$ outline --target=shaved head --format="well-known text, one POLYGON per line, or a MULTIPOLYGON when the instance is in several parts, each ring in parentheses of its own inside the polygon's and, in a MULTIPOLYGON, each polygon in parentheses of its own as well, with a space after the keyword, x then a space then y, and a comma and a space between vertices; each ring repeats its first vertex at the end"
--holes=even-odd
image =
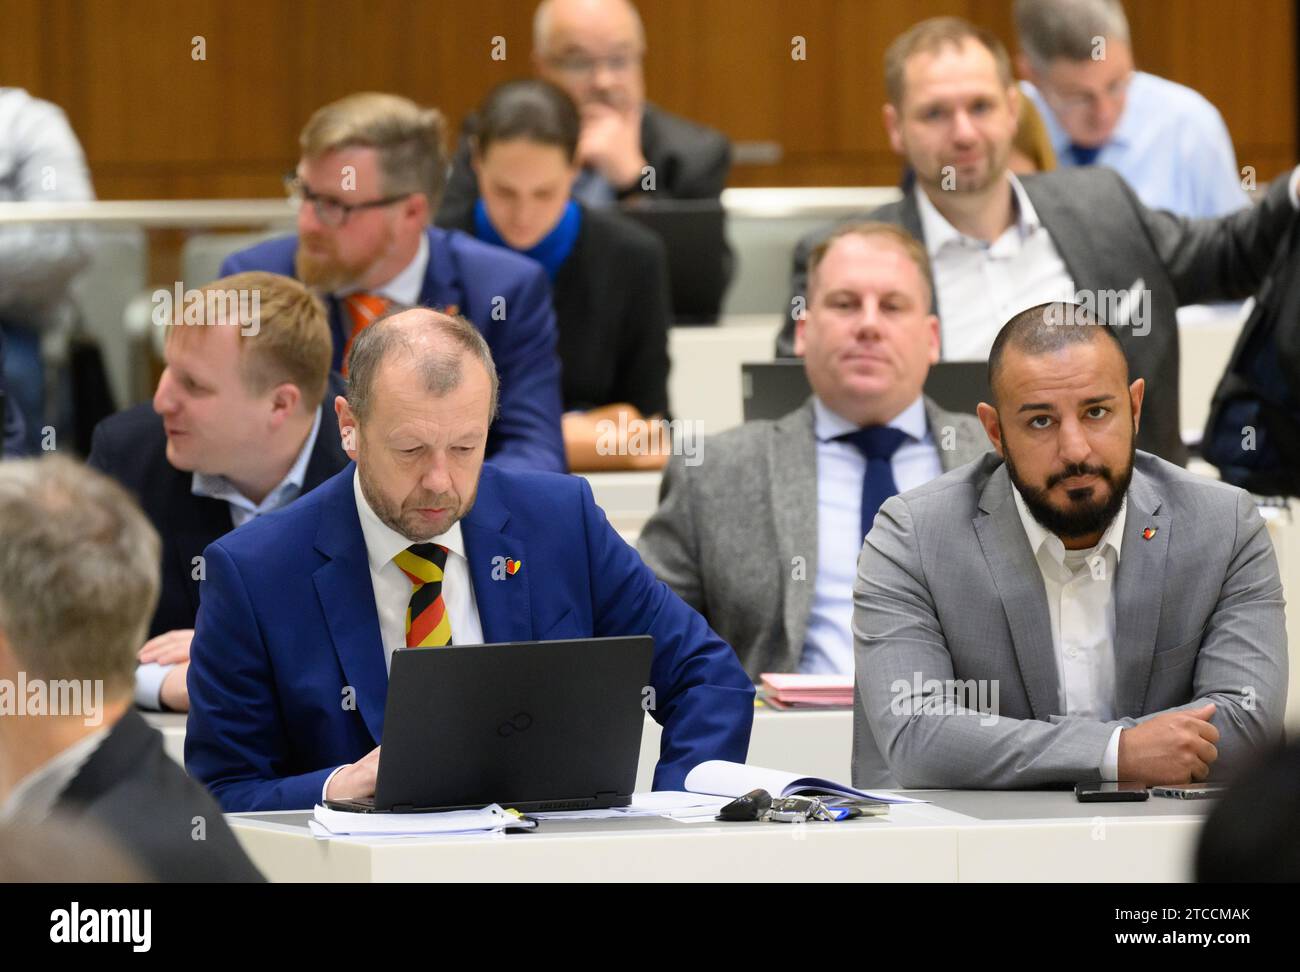
POLYGON ((533 25, 533 45, 535 54, 554 53, 554 43, 559 35, 579 28, 609 30, 634 38, 639 48, 644 49, 645 43, 644 28, 638 11, 629 0, 543 0, 536 9, 533 25))
POLYGON ((997 382, 1003 370, 1003 357, 1008 349, 1033 357, 1058 352, 1070 346, 1098 340, 1111 342, 1123 361, 1125 382, 1130 372, 1126 349, 1112 328, 1103 324, 1083 305, 1062 301, 1056 301, 1036 305, 1015 315, 1000 330, 992 346, 988 361, 989 386, 996 400, 1000 398, 997 382))

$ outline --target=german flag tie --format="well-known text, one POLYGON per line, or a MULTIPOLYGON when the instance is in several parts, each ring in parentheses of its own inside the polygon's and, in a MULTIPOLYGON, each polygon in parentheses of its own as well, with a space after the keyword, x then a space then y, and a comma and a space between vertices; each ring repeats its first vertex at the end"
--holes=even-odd
POLYGON ((431 543, 419 543, 399 553, 392 559, 414 585, 410 598, 406 618, 406 644, 407 648, 447 646, 451 644, 451 625, 442 594, 442 585, 448 552, 448 547, 431 543))
POLYGON ((393 304, 389 299, 372 293, 360 292, 343 297, 342 302, 348 315, 351 328, 344 350, 342 374, 346 377, 348 358, 352 344, 358 334, 371 324, 385 315, 393 304))

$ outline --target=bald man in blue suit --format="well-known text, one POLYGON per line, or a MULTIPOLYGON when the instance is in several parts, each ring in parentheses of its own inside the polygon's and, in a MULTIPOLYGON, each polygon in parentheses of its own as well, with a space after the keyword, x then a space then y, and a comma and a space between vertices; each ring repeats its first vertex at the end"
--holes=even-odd
POLYGON ((731 648, 647 568, 607 522, 584 479, 553 474, 516 472, 482 462, 498 388, 489 348, 469 321, 417 308, 385 319, 360 332, 351 351, 348 396, 335 402, 343 440, 353 464, 289 507, 251 522, 208 546, 188 682, 191 704, 186 743, 186 769, 210 788, 226 812, 309 808, 322 800, 373 796, 391 656, 407 646, 427 645, 415 617, 421 594, 408 568, 412 556, 442 551, 440 601, 455 645, 646 634, 654 638, 652 715, 663 727, 655 789, 682 789, 687 772, 706 759, 745 761, 752 721, 754 689, 731 648))

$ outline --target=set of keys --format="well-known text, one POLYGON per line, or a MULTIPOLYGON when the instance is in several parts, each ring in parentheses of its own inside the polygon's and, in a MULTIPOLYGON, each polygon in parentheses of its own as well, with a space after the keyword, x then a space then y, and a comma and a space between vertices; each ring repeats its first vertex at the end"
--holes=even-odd
POLYGON ((860 805, 832 806, 821 798, 806 796, 774 797, 766 790, 756 789, 734 800, 721 808, 717 820, 734 822, 745 821, 804 822, 816 820, 832 822, 869 814, 878 805, 871 801, 860 805))

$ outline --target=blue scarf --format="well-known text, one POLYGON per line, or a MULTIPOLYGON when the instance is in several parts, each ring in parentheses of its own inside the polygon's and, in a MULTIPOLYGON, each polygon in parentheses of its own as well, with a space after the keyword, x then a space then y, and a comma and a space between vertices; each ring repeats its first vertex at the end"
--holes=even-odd
MULTIPOLYGON (((581 228, 581 208, 576 201, 570 200, 557 224, 534 246, 526 250, 515 250, 541 264, 552 283, 574 247, 581 228)), ((490 221, 483 200, 479 197, 474 206, 474 223, 475 235, 480 241, 514 250, 500 235, 490 221)))

